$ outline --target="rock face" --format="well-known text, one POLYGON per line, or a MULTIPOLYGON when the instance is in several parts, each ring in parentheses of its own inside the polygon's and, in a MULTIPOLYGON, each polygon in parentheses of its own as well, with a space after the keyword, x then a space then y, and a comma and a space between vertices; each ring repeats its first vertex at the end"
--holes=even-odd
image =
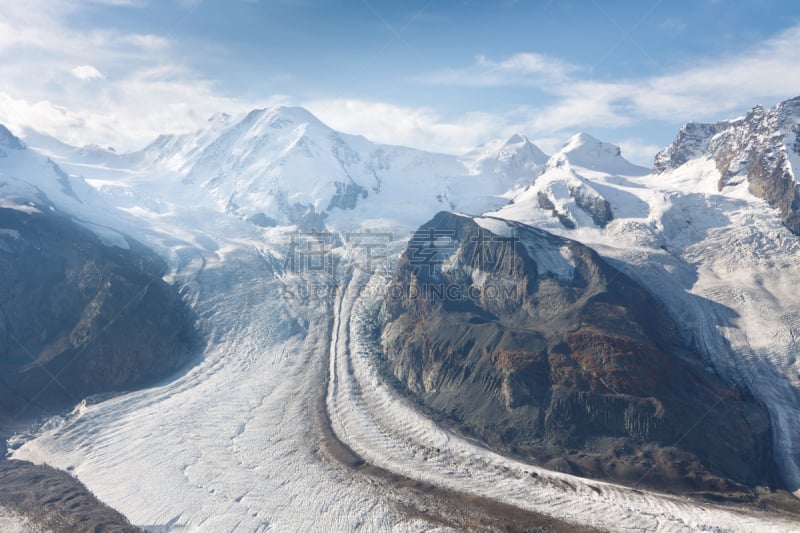
POLYGON ((658 303, 640 286, 607 263, 588 247, 524 225, 495 219, 440 213, 416 232, 394 276, 392 295, 383 305, 381 339, 388 368, 403 388, 441 419, 507 453, 556 469, 590 477, 645 484, 676 490, 731 492, 757 484, 770 484, 777 480, 772 456, 769 419, 766 410, 746 392, 733 388, 702 365, 700 356, 687 348, 677 334, 677 328, 658 303))
POLYGON ((36 465, 23 461, 12 461, 0 460, 0 504, 14 510, 25 517, 43 531, 78 531, 104 533, 143 533, 142 529, 132 526, 126 518, 101 502, 85 487, 68 473, 59 471, 45 465, 36 465))
POLYGON ((749 191, 756 196, 765 200, 778 211, 785 225, 796 234, 800 234, 800 187, 796 180, 797 166, 800 162, 800 97, 783 102, 769 111, 760 106, 752 109, 744 118, 712 124, 689 124, 683 127, 672 145, 661 151, 655 158, 654 172, 658 174, 678 167, 695 158, 706 156, 714 160, 721 176, 718 186, 720 190, 747 181, 749 191))
POLYGON ((569 188, 569 194, 574 199, 576 206, 581 209, 590 216, 595 225, 601 228, 605 228, 613 219, 613 213, 610 205, 608 201, 587 188, 578 186, 569 188))
POLYGON ((105 246, 92 232, 79 226, 67 217, 42 208, 39 212, 24 212, 12 209, 0 209, 0 324, 0 416, 73 405, 89 394, 132 388, 172 372, 187 362, 193 339, 193 318, 176 291, 161 279, 165 266, 156 255, 132 241, 129 249, 105 246))

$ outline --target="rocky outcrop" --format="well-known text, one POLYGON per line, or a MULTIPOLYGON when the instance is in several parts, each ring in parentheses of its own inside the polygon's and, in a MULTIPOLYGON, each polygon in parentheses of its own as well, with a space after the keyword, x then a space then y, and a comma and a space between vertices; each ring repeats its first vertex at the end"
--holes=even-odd
POLYGON ((613 213, 610 205, 608 201, 594 191, 582 186, 569 187, 569 194, 574 200, 576 205, 591 217, 592 221, 600 228, 605 228, 613 219, 613 213))
POLYGON ((654 173, 659 174, 671 169, 677 168, 693 159, 704 156, 708 149, 709 142, 720 130, 730 126, 730 122, 721 122, 713 124, 690 122, 682 127, 673 143, 658 153, 655 158, 653 168, 654 173))
POLYGON ((756 196, 765 200, 778 211, 786 227, 796 234, 800 234, 800 185, 796 180, 796 173, 799 169, 792 167, 800 162, 800 97, 783 102, 769 111, 760 106, 754 107, 744 118, 712 124, 689 124, 683 127, 673 144, 660 152, 655 159, 654 172, 658 174, 677 167, 695 158, 706 156, 713 159, 720 173, 719 187, 720 191, 729 186, 734 186, 746 180, 749 191, 756 196))
POLYGON ((24 461, 10 461, 0 460, 0 504, 17 512, 43 531, 57 531, 111 533, 142 533, 142 530, 134 526, 122 515, 101 502, 76 479, 69 474, 52 468, 46 465, 37 465, 24 461))
POLYGON ((137 243, 129 240, 129 249, 104 245, 95 234, 49 208, 40 206, 39 212, 26 212, 10 209, 0 209, 0 316, 0 417, 73 405, 89 394, 123 390, 142 385, 176 370, 189 360, 193 338, 193 317, 175 289, 161 279, 166 266, 157 256, 137 243))
POLYGON ((672 320, 646 290, 608 264, 588 247, 530 227, 505 221, 441 213, 415 233, 394 276, 391 297, 383 305, 381 339, 388 369, 401 387, 440 419, 504 452, 556 469, 586 476, 653 485, 676 490, 729 492, 775 481, 768 412, 747 393, 724 382, 703 364, 701 356, 684 345, 672 320))

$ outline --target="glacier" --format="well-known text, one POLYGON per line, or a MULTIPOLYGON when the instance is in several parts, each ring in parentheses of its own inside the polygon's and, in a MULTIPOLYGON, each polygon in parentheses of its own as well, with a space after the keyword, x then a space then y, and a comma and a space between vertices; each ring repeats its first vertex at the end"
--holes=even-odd
MULTIPOLYGON (((707 364, 735 383, 746 385, 771 409, 778 460, 789 487, 800 490, 800 363, 796 361, 800 323, 798 241, 771 207, 740 184, 719 190, 720 171, 700 149, 679 165, 656 175, 624 160, 618 148, 581 133, 550 158, 521 136, 490 143, 459 157, 382 145, 334 131, 300 108, 272 108, 237 117, 216 115, 202 131, 180 136, 165 135, 138 153, 118 154, 99 148, 81 150, 30 136, 28 143, 39 148, 7 146, 0 167, 3 208, 32 209, 31 198, 71 214, 112 245, 124 246, 124 234, 145 243, 170 262, 169 276, 196 310, 205 344, 194 366, 156 386, 81 405, 11 440, 12 456, 70 471, 100 498, 149 531, 447 530, 454 527, 404 510, 426 506, 413 493, 340 463, 326 450, 325 439, 337 439, 365 461, 402 477, 591 527, 651 531, 788 531, 798 525, 782 515, 719 505, 555 473, 500 456, 477 443, 436 426, 382 380, 373 360, 375 347, 363 332, 410 231, 442 208, 475 216, 493 228, 502 218, 532 225, 591 246, 620 270, 649 288, 683 326, 683 335, 708 356, 707 364), (348 268, 345 246, 330 249, 339 266, 327 275, 299 276, 285 269, 288 234, 317 227, 318 222, 336 233, 372 229, 393 235, 384 267, 373 273, 348 268), (308 284, 327 288, 319 297, 297 298, 308 284), (357 191, 348 206, 333 200, 347 191, 357 191), (260 212, 270 223, 253 223, 260 212)), ((556 269, 568 267, 568 258, 560 256, 556 269)))

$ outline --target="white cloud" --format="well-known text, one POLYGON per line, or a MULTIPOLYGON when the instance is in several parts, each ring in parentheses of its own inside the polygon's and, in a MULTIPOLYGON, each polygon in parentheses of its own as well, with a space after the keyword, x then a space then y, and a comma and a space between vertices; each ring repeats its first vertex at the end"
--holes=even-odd
POLYGON ((545 82, 549 83, 560 82, 566 79, 569 74, 576 71, 577 67, 542 54, 534 53, 519 53, 501 61, 492 60, 483 55, 477 56, 474 64, 465 68, 444 70, 416 77, 416 81, 423 83, 440 85, 485 86, 536 85, 545 82))
POLYGON ((700 65, 681 71, 648 79, 640 83, 631 83, 629 89, 619 96, 629 100, 638 114, 648 118, 673 119, 677 116, 686 119, 715 117, 722 113, 753 105, 765 99, 776 100, 800 95, 800 64, 797 60, 797 51, 800 47, 800 26, 796 26, 738 56, 716 59, 707 59, 700 65))
POLYGON ((302 102, 302 104, 329 126, 348 133, 361 134, 376 142, 405 145, 425 150, 458 154, 463 153, 477 145, 498 136, 510 135, 516 130, 507 117, 489 113, 474 112, 451 118, 442 116, 430 108, 401 106, 380 102, 351 99, 328 99, 302 102))
MULTIPOLYGON (((97 29, 79 31, 65 21, 79 15, 80 4, 51 0, 31 0, 24 8, 17 2, 0 3, 0 52, 4 52, 4 61, 0 63, 0 122, 18 131, 27 126, 76 145, 93 143, 105 145, 111 144, 122 150, 139 148, 163 132, 179 132, 198 127, 213 113, 222 110, 234 113, 259 105, 265 105, 277 100, 268 98, 255 102, 244 102, 221 94, 215 82, 171 62, 171 41, 159 35, 97 29), (85 82, 104 78, 101 84, 85 82)), ((139 2, 110 1, 116 5, 139 5, 139 2)))
POLYGON ((473 65, 465 68, 446 70, 416 78, 417 82, 461 86, 517 86, 534 85, 551 96, 552 103, 529 109, 528 132, 534 135, 551 135, 555 132, 596 127, 612 128, 631 125, 644 120, 663 120, 672 123, 693 120, 717 120, 726 114, 739 113, 757 103, 769 104, 779 100, 800 95, 800 63, 796 58, 800 43, 800 24, 736 56, 707 58, 690 67, 647 78, 621 80, 617 82, 596 81, 582 76, 581 70, 565 62, 536 53, 516 54, 500 61, 478 57, 473 65))
POLYGON ((621 149, 623 157, 632 162, 647 167, 651 167, 655 156, 663 147, 655 144, 649 143, 638 138, 629 138, 615 142, 621 149))
POLYGON ((170 41, 166 38, 150 34, 130 34, 123 37, 122 41, 145 50, 162 50, 166 48, 170 45, 170 41))
MULTIPOLYGON (((332 127, 382 142, 408 145, 427 150, 460 153, 486 141, 519 132, 537 140, 543 149, 551 153, 574 131, 629 127, 644 120, 677 122, 714 119, 743 111, 758 102, 766 104, 800 94, 800 64, 795 58, 800 45, 800 25, 735 56, 712 58, 655 76, 609 82, 589 79, 585 70, 560 59, 537 53, 518 53, 505 58, 476 57, 470 66, 433 72, 415 79, 422 84, 491 87, 535 87, 547 94, 549 102, 490 113, 477 110, 448 116, 428 107, 349 98, 321 97, 307 102, 276 95, 250 102, 223 94, 215 81, 175 62, 177 44, 162 35, 101 29, 79 30, 66 22, 80 15, 81 3, 52 0, 31 0, 27 3, 0 1, 0 108, 0 122, 13 126, 30 126, 75 144, 113 144, 122 149, 137 148, 164 131, 184 131, 201 125, 210 114, 222 110, 234 113, 275 103, 303 104, 332 127), (103 83, 85 83, 103 78, 103 83)), ((657 148, 628 134, 620 144, 629 158, 639 163, 648 162, 657 148)), ((98 3, 131 6, 145 5, 144 0, 94 0, 98 3)))
POLYGON ((105 77, 98 69, 91 65, 83 65, 75 67, 71 71, 72 75, 80 80, 104 79, 105 77))

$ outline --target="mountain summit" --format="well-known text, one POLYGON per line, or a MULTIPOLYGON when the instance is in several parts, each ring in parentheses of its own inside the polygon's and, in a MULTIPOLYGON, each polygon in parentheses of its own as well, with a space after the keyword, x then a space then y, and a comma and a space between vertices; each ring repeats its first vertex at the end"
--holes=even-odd
POLYGON ((644 175, 648 173, 647 169, 631 163, 623 157, 620 147, 613 144, 601 141, 586 133, 578 133, 566 141, 559 152, 551 158, 551 164, 562 165, 567 162, 572 166, 582 167, 586 169, 620 175, 644 175))
POLYGON ((551 157, 528 186, 514 197, 511 204, 496 212, 497 216, 521 221, 542 227, 551 227, 553 223, 564 229, 573 229, 583 227, 605 228, 615 217, 611 204, 601 192, 609 190, 601 183, 622 176, 642 176, 648 174, 648 169, 633 164, 624 159, 618 146, 597 139, 586 133, 579 133, 569 138, 558 152, 551 157))
POLYGON ((661 174, 678 168, 694 160, 705 157, 713 160, 719 173, 718 191, 746 183, 747 190, 754 195, 765 200, 778 211, 784 224, 795 234, 800 234, 800 188, 796 176, 800 166, 800 96, 783 102, 768 110, 756 105, 746 116, 735 120, 712 123, 689 123, 682 128, 673 143, 657 154, 654 163, 654 173, 661 174))
POLYGON ((509 185, 515 185, 514 180, 523 179, 528 182, 540 173, 548 157, 543 151, 526 137, 520 134, 516 133, 506 139, 500 139, 480 145, 465 155, 463 159, 473 174, 487 174, 495 176, 503 176, 510 179, 509 185))
MULTIPOLYGON (((388 219, 413 227, 441 209, 454 209, 467 212, 478 212, 505 202, 500 196, 507 191, 507 180, 486 180, 468 169, 458 157, 372 142, 363 137, 339 132, 326 125, 305 109, 298 107, 275 107, 254 110, 238 120, 222 114, 214 115, 203 129, 183 135, 163 135, 134 157, 138 170, 150 174, 176 174, 183 183, 205 189, 225 211, 236 213, 269 225, 293 224, 306 229, 320 229, 325 225, 340 226, 354 220, 388 219)), ((520 137, 515 144, 496 156, 497 160, 523 168, 530 157, 541 163, 544 157, 534 145, 520 137)))

